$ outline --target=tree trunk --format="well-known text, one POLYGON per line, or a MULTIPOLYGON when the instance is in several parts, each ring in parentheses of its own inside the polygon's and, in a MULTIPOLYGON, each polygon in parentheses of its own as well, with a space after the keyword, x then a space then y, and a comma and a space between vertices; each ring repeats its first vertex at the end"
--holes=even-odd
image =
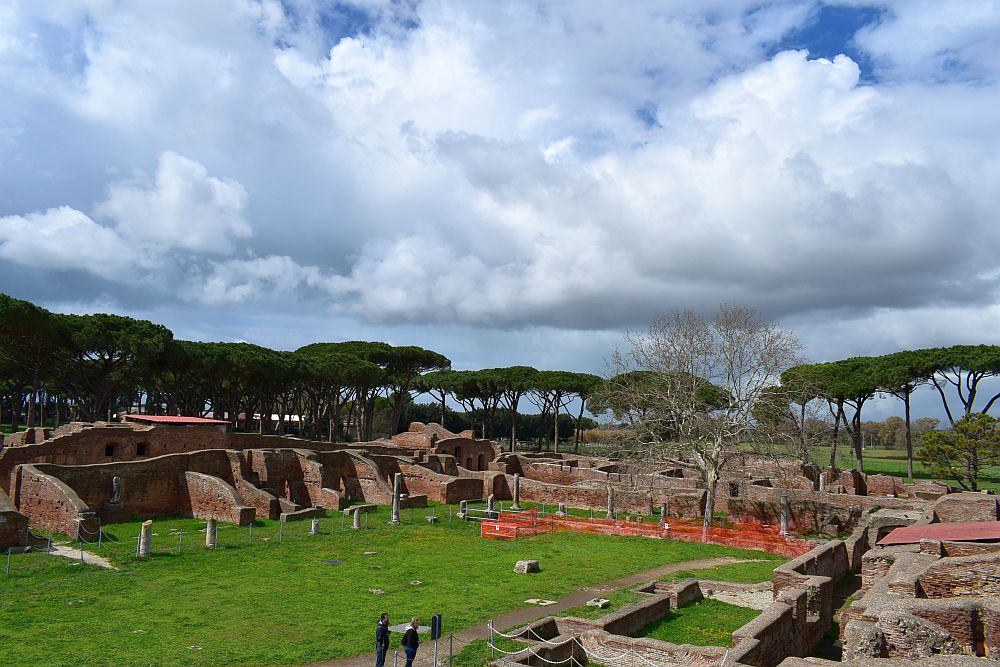
POLYGON ((575 453, 579 453, 582 434, 581 431, 581 426, 582 418, 586 403, 586 399, 581 398, 581 406, 576 422, 575 445, 575 453))
POLYGON ((830 459, 830 467, 832 468, 836 467, 836 459, 837 447, 839 438, 840 420, 842 410, 839 407, 838 410, 835 414, 835 420, 833 432, 833 436, 830 459))
POLYGON ((856 463, 856 469, 863 474, 863 436, 860 419, 860 409, 852 419, 853 432, 851 434, 855 453, 856 463))
POLYGON ((907 456, 907 462, 908 476, 911 482, 914 478, 913 449, 912 443, 910 393, 906 392, 904 396, 905 422, 905 441, 907 456))
POLYGON ((714 508, 716 496, 716 490, 718 479, 718 472, 714 469, 710 469, 705 471, 706 487, 706 492, 705 507, 703 521, 703 529, 708 530, 711 526, 712 517, 714 512, 714 508))
POLYGON ((511 453, 515 452, 517 440, 517 428, 516 424, 517 420, 517 414, 516 410, 511 410, 511 425, 510 448, 511 453))
POLYGON ((22 395, 20 387, 14 387, 11 397, 12 418, 11 416, 12 432, 16 433, 19 429, 19 421, 22 395))
POLYGON ((554 411, 554 437, 553 441, 554 447, 554 453, 559 453, 559 421, 560 411, 558 405, 554 411))

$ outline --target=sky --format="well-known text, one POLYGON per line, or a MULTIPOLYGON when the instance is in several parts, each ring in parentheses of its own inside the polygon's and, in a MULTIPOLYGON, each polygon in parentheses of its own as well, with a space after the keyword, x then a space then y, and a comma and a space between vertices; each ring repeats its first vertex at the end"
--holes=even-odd
MULTIPOLYGON (((723 302, 751 305, 797 332, 811 362, 958 343, 1000 343, 1000 220, 1000 0, 713 0, 593 1, 359 0, 341 3, 306 0, 0 0, 0 290, 60 312, 115 312, 165 323, 179 339, 248 341, 284 350, 312 342, 365 339, 435 348, 461 369, 521 364, 601 374, 626 329, 642 329, 657 315, 683 307, 711 313, 723 302)), ((895 410, 885 400, 872 406, 872 417, 895 410)))

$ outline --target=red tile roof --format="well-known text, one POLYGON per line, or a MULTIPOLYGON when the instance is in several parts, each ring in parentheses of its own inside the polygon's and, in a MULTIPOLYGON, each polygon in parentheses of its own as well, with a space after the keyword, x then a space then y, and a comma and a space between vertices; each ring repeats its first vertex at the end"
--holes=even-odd
POLYGON ((893 530, 879 541, 878 545, 892 545, 917 543, 924 539, 939 541, 987 541, 1000 540, 1000 521, 987 522, 945 523, 901 527, 893 530))
POLYGON ((218 424, 229 424, 227 421, 213 419, 194 417, 163 415, 124 414, 126 420, 151 423, 176 424, 195 424, 199 425, 218 424))

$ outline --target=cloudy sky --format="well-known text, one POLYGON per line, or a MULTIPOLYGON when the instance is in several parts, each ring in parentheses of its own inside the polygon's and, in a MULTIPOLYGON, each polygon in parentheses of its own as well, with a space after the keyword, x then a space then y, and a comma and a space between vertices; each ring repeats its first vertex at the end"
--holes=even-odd
POLYGON ((1000 343, 1000 206, 1000 2, 995 0, 671 1, 277 0, 0 0, 0 290, 59 311, 124 313, 165 323, 182 339, 245 340, 288 350, 316 340, 375 339, 435 348, 463 368, 513 364, 598 372, 623 333, 674 307, 714 310, 721 301, 750 304, 798 331, 813 361, 964 342, 1000 343))

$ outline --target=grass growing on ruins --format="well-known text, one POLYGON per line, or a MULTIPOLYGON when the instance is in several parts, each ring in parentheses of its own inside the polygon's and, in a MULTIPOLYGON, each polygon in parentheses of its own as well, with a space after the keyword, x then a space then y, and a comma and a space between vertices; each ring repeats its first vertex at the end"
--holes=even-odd
POLYGON ((0 576, 0 638, 5 664, 133 665, 301 664, 371 652, 374 623, 381 611, 389 611, 395 624, 415 615, 425 620, 435 613, 443 613, 447 632, 482 623, 495 614, 525 606, 523 600, 534 597, 557 599, 583 587, 667 563, 717 556, 761 558, 757 552, 704 544, 560 532, 509 542, 480 539, 478 524, 448 520, 448 507, 434 508, 443 522, 431 525, 423 519, 431 510, 403 510, 404 526, 389 526, 386 507, 369 516, 370 530, 341 530, 339 513, 323 520, 319 537, 307 537, 309 521, 286 524, 279 540, 277 521, 257 521, 251 545, 249 529, 220 525, 218 550, 204 549, 204 522, 193 519, 157 519, 154 524, 154 557, 139 562, 134 557, 139 521, 109 526, 107 532, 119 540, 88 548, 110 559, 120 570, 112 571, 38 553, 14 555, 10 576, 0 576), (514 561, 526 558, 539 559, 543 571, 532 575, 513 575, 514 561))
POLYGON ((709 568, 686 571, 679 571, 661 578, 664 581, 675 581, 690 578, 746 584, 762 583, 771 580, 774 568, 787 561, 784 557, 767 554, 765 559, 749 562, 721 565, 709 568))
POLYGON ((587 619, 596 619, 610 613, 618 611, 630 605, 643 600, 648 599, 648 595, 644 596, 631 588, 622 589, 601 597, 606 597, 610 602, 609 606, 605 608, 591 607, 584 605, 568 609, 559 613, 558 616, 569 616, 587 619))
POLYGON ((680 644, 689 644, 703 646, 729 646, 732 642, 732 633, 759 615, 759 611, 725 603, 714 599, 704 599, 670 611, 663 618, 648 625, 635 635, 680 644))

